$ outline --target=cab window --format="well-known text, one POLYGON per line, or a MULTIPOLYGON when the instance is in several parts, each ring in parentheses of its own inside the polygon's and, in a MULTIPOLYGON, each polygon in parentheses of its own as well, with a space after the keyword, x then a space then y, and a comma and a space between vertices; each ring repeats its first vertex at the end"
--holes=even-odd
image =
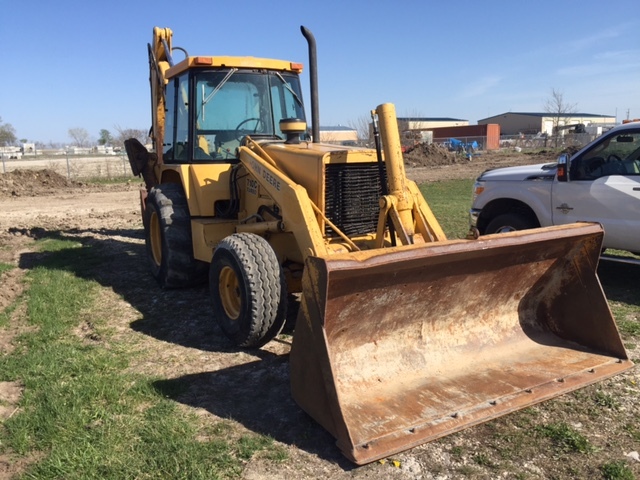
POLYGON ((602 141, 594 145, 579 157, 572 161, 572 177, 576 180, 593 180, 601 177, 613 175, 640 175, 640 129, 627 131, 603 138, 602 141))
POLYGON ((185 73, 185 75, 171 80, 166 87, 166 101, 165 128, 163 144, 163 161, 170 163, 187 159, 188 137, 188 77, 185 73))

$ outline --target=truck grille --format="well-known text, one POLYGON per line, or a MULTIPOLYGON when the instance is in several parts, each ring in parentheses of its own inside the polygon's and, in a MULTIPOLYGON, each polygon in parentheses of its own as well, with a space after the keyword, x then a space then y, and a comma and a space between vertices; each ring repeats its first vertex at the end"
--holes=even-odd
MULTIPOLYGON (((382 194, 381 190, 378 164, 374 163, 364 164, 327 164, 325 172, 325 215, 344 233, 349 236, 354 236, 374 232, 376 230, 379 212, 379 200, 382 194)), ((335 232, 329 226, 325 226, 325 235, 330 236, 335 236, 335 232)))

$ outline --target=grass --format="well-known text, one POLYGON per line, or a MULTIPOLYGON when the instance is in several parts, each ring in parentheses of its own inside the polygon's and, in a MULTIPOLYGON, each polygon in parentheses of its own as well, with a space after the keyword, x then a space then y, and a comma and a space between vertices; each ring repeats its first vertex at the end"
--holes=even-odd
POLYGON ((493 463, 487 455, 480 453, 479 454, 475 454, 473 457, 473 461, 478 465, 490 468, 495 468, 496 465, 493 463))
MULTIPOLYGON (((9 323, 9 319, 11 314, 15 308, 15 306, 11 305, 6 308, 0 310, 0 327, 4 327, 9 323)), ((15 268, 13 265, 1 262, 0 263, 0 277, 6 272, 15 268)))
POLYGON ((616 461, 610 461, 602 465, 601 470, 604 480, 634 480, 635 478, 634 474, 630 468, 625 461, 618 460, 616 461))
POLYGON ((625 424, 624 429, 628 435, 630 435, 632 439, 636 442, 640 443, 640 426, 639 426, 635 424, 625 424))
POLYGON ((599 390, 595 394, 595 401, 596 405, 604 407, 615 410, 615 409, 619 408, 619 404, 615 398, 610 394, 599 390))
POLYGON ((0 452, 21 456, 37 455, 40 459, 24 474, 31 478, 99 479, 144 478, 180 478, 207 479, 240 475, 244 461, 263 451, 268 458, 280 461, 286 456, 268 436, 246 435, 234 440, 204 429, 195 417, 180 410, 176 403, 163 397, 153 385, 155 379, 125 372, 129 360, 127 351, 112 344, 110 349, 99 343, 88 343, 73 331, 87 318, 98 331, 106 331, 105 319, 93 317, 97 295, 101 287, 94 281, 84 279, 71 272, 79 272, 100 261, 94 250, 73 242, 49 240, 40 243, 40 248, 48 253, 43 262, 28 273, 30 287, 24 298, 29 323, 36 328, 16 339, 17 348, 9 355, 0 357, 0 381, 19 382, 25 389, 19 405, 21 412, 5 421, 0 431, 0 452))
POLYGON ((3 273, 12 269, 15 268, 13 265, 0 262, 0 275, 4 274, 3 273))
POLYGON ((640 323, 637 319, 631 320, 624 318, 618 321, 618 325, 621 333, 626 336, 636 336, 640 335, 640 323))
POLYGON ((536 427, 536 432, 541 436, 550 439, 556 448, 560 451, 567 453, 573 452, 580 453, 589 453, 593 451, 593 447, 585 436, 580 433, 565 423, 560 422, 558 423, 553 423, 536 427))
POLYGON ((465 238, 469 230, 468 215, 471 203, 473 179, 466 179, 464 180, 454 180, 421 184, 420 189, 445 233, 448 239, 465 238))
POLYGON ((1 311, 0 312, 0 328, 6 327, 9 323, 10 319, 10 315, 11 315, 15 308, 14 306, 10 306, 1 311))

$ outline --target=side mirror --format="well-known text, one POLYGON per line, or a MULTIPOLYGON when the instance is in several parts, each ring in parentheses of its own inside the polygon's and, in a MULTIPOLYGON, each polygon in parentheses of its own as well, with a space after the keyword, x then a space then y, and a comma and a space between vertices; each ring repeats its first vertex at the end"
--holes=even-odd
POLYGON ((569 178, 570 158, 568 154, 562 154, 558 157, 557 164, 557 178, 559 182, 568 182, 569 178))

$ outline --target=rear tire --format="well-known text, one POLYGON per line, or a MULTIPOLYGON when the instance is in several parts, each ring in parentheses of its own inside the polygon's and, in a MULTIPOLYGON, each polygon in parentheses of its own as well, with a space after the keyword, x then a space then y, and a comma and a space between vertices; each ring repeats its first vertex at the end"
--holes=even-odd
POLYGON ((287 308, 287 290, 283 272, 273 249, 265 239, 257 235, 246 233, 241 233, 228 236, 220 242, 214 252, 209 273, 210 290, 212 298, 214 318, 227 337, 240 347, 255 348, 262 346, 279 334, 286 320, 287 308))
POLYGON ((207 263, 194 260, 190 217, 187 201, 180 184, 160 184, 152 188, 146 200, 145 221, 145 240, 147 253, 152 274, 163 288, 173 288, 186 287, 200 284, 206 281, 207 263))
POLYGON ((504 233, 521 230, 531 229, 537 227, 536 223, 530 219, 520 214, 512 213, 508 213, 506 214, 498 215, 488 224, 485 230, 485 234, 504 233))

